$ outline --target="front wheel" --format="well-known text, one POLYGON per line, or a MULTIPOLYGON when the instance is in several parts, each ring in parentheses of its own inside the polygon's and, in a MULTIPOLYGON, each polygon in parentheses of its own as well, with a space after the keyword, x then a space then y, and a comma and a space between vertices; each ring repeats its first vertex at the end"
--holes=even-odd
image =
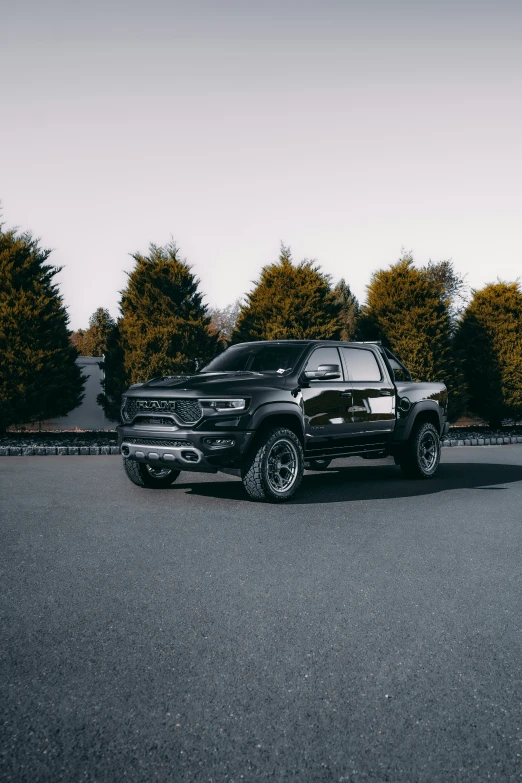
POLYGON ((249 456, 242 471, 242 478, 244 486, 249 496, 254 500, 277 503, 288 500, 295 494, 302 480, 304 469, 304 459, 302 446, 297 436, 290 430, 282 427, 278 427, 267 431, 249 456))
POLYGON ((151 488, 167 488, 176 480, 181 471, 147 464, 124 458, 123 462, 125 472, 130 480, 137 486, 151 488))
POLYGON ((431 478, 436 472, 438 468, 441 454, 440 439, 438 431, 432 424, 425 422, 415 426, 408 441, 399 457, 399 463, 403 473, 407 478, 422 479, 431 478))

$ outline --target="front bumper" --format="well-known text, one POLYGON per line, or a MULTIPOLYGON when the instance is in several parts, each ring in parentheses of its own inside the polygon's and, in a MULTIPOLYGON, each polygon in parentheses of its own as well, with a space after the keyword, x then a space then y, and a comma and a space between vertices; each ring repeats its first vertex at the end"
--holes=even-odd
POLYGON ((241 456, 246 450, 254 434, 250 431, 199 431, 178 429, 166 432, 156 428, 149 430, 129 425, 121 425, 117 427, 119 445, 124 458, 153 465, 190 471, 214 473, 224 468, 239 468, 241 456), (233 441, 231 445, 215 445, 216 438, 233 441))

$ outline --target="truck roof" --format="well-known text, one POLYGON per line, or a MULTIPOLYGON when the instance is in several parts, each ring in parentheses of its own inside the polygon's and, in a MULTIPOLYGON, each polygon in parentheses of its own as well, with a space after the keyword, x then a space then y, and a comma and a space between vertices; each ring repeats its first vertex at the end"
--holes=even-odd
POLYGON ((305 345, 314 344, 320 344, 349 345, 373 345, 377 347, 382 347, 381 341, 348 341, 325 339, 276 339, 274 340, 269 340, 249 341, 241 343, 236 343, 236 345, 242 344, 243 345, 276 344, 284 344, 288 343, 305 345))

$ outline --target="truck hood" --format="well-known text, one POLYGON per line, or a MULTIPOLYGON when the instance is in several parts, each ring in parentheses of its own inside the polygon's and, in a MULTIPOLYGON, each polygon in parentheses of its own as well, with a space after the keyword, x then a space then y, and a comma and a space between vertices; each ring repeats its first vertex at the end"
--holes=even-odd
POLYGON ((209 373, 189 375, 170 376, 155 378, 142 384, 134 384, 126 393, 132 396, 139 396, 145 392, 147 397, 152 393, 165 393, 166 398, 172 396, 172 392, 188 392, 187 397, 198 393, 209 396, 216 394, 221 395, 247 393, 252 389, 262 387, 284 388, 286 384, 286 379, 284 375, 255 373, 251 372, 225 373, 209 373))

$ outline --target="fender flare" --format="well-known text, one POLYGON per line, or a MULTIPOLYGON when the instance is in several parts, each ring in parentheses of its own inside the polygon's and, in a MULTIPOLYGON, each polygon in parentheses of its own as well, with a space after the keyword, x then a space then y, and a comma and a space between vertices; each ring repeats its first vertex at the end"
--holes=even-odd
POLYGON ((248 426, 249 430, 258 431, 265 421, 269 418, 273 416, 289 415, 295 418, 298 423, 302 441, 304 442, 304 423, 302 411, 298 403, 294 403, 282 401, 280 402, 268 402, 261 405, 254 412, 248 426))
POLYGON ((396 433, 395 441, 403 442, 408 440, 416 420, 420 414, 426 411, 433 411, 436 415, 439 422, 438 429, 440 434, 443 428, 443 413, 438 403, 433 400, 424 400, 413 404, 407 419, 398 419, 396 433))

